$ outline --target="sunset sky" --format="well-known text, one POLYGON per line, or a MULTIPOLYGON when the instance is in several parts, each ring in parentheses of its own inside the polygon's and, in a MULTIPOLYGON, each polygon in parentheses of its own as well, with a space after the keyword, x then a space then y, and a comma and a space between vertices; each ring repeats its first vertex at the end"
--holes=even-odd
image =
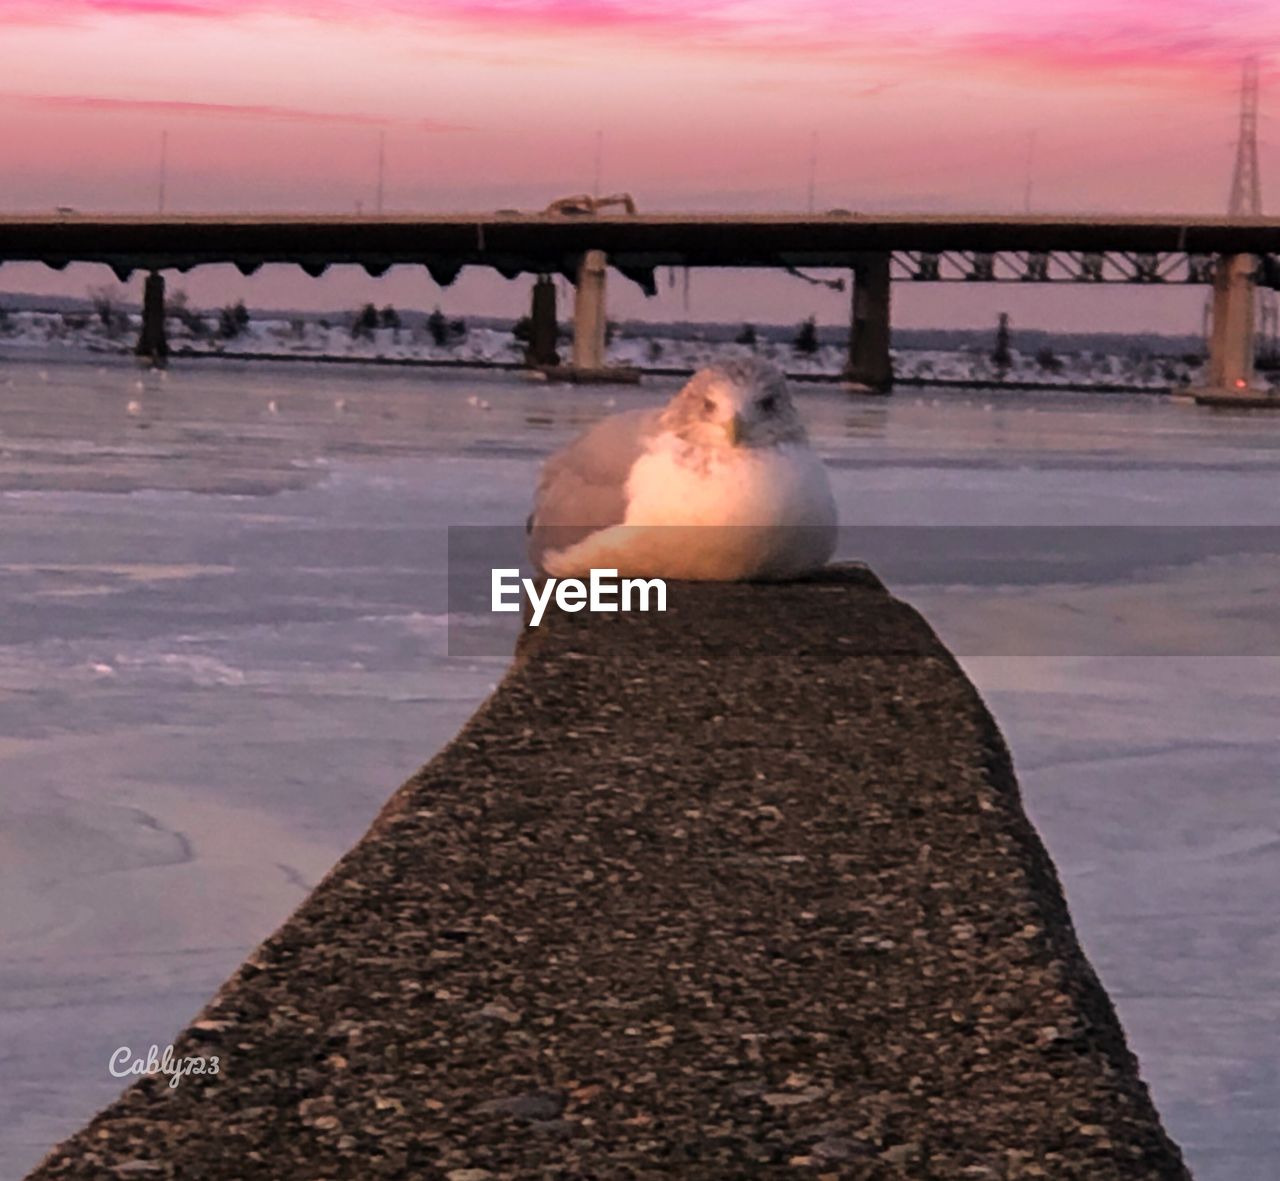
MULTIPOLYGON (((1128 4, 1049 0, 1034 6, 1012 0, 875 0, 869 3, 755 0, 515 0, 354 3, 335 0, 0 0, 0 137, 5 153, 2 210, 152 210, 157 205, 161 134, 168 132, 166 204, 169 211, 373 211, 380 136, 386 143, 385 206, 389 211, 530 208, 593 186, 598 154, 602 190, 632 192, 641 209, 804 210, 814 143, 816 204, 862 210, 1021 210, 1029 194, 1037 211, 1220 211, 1226 206, 1241 58, 1262 53, 1264 103, 1280 82, 1280 23, 1271 0, 1149 0, 1128 4)), ((526 285, 473 274, 442 294, 422 272, 394 272, 379 284, 341 271, 316 282, 284 268, 247 280, 210 268, 182 280, 195 298, 219 299, 235 288, 254 300, 327 308, 364 295, 502 314, 524 302, 526 285)), ((726 285, 715 276, 694 276, 694 318, 792 318, 790 309, 839 321, 842 298, 772 275, 726 285)), ((987 323, 993 302, 933 287, 902 294, 900 322, 987 323)), ((1190 291, 1154 296, 1122 291, 1091 295, 1092 311, 1067 314, 1072 327, 1121 316, 1163 323, 1165 302, 1189 308, 1190 291)), ((103 276, 90 267, 63 274, 10 264, 0 271, 0 290, 82 291, 103 276)), ((613 305, 618 314, 684 315, 674 294, 649 302, 615 280, 613 305)), ((1034 320, 1054 319, 1067 292, 1020 293, 1034 320)), ((1263 148, 1264 199, 1279 185, 1273 146, 1263 148)))

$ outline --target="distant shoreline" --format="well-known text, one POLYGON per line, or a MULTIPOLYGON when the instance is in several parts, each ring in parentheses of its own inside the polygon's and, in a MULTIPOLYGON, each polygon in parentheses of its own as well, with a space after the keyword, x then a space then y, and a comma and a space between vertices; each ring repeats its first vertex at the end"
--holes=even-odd
MULTIPOLYGON (((469 370, 540 376, 527 367, 518 325, 445 321, 383 309, 377 327, 304 318, 258 318, 238 310, 225 324, 186 314, 170 317, 169 358, 176 363, 213 357, 256 362, 306 362, 331 366, 364 364, 402 369, 469 370)), ((1108 394, 1168 394, 1204 383, 1203 356, 1149 351, 1118 339, 1075 348, 1036 343, 1043 337, 1032 333, 1016 348, 1011 342, 1004 364, 996 364, 990 347, 976 343, 921 346, 901 342, 892 352, 897 389, 1019 391, 1035 394, 1055 390, 1108 394)), ((794 383, 845 385, 850 392, 876 393, 845 381, 849 343, 816 333, 807 320, 808 336, 788 338, 779 330, 726 327, 690 332, 686 326, 619 325, 606 335, 606 366, 619 373, 579 373, 560 367, 545 374, 550 381, 633 382, 640 378, 678 380, 724 357, 754 355, 778 365, 794 383)), ((0 350, 6 357, 37 354, 129 357, 139 329, 135 316, 116 311, 111 318, 85 312, 0 311, 0 350)), ((567 357, 572 341, 562 333, 557 344, 567 357)))
MULTIPOLYGON (((214 361, 490 371, 529 375, 529 380, 545 380, 549 384, 559 384, 554 378, 543 379, 538 371, 518 361, 476 358, 395 357, 363 355, 283 353, 241 350, 232 352, 180 349, 171 350, 170 361, 214 361)), ((1018 379, 1000 381, 987 378, 951 378, 901 375, 894 380, 894 389, 940 389, 1023 392, 1065 392, 1107 395, 1135 394, 1169 396, 1180 386, 1108 382, 1041 382, 1018 379)), ((648 378, 685 378, 695 373, 697 366, 651 366, 632 362, 624 366, 648 378)), ((42 364, 64 359, 59 348, 30 355, 20 351, 0 352, 0 363, 42 364)), ((840 385, 847 381, 839 372, 785 372, 788 381, 820 385, 840 385)), ((107 357, 134 359, 130 350, 85 348, 66 350, 80 358, 107 357)), ((872 398, 886 395, 869 390, 849 392, 872 398)), ((139 368, 149 367, 145 362, 139 361, 139 368)))
MULTIPOLYGON (((221 353, 204 350, 175 350, 169 355, 172 360, 207 360, 364 365, 407 368, 470 369, 524 373, 537 380, 538 371, 520 362, 476 359, 349 356, 334 354, 289 354, 244 351, 221 353)), ((1165 396, 1177 388, 1171 384, 1162 386, 1115 383, 1068 384, 1019 380, 1000 381, 973 379, 897 377, 894 387, 1032 391, 1083 392, 1109 394, 1147 394, 1165 396)), ((628 368, 638 369, 642 377, 689 377, 697 370, 691 366, 648 366, 631 364, 628 368)), ((786 372, 788 381, 818 384, 841 384, 847 380, 841 373, 786 372)), ((882 396, 869 391, 867 396, 882 396)))

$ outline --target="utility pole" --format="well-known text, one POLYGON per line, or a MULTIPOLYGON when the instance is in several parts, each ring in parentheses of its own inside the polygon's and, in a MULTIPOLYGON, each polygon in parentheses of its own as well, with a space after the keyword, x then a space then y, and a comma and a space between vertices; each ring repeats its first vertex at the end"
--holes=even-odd
POLYGON ((1034 174, 1034 162, 1037 132, 1033 129, 1028 136, 1025 177, 1024 196, 1024 212, 1030 213, 1032 209, 1032 201, 1034 174))
POLYGON ((384 211, 385 171, 385 146, 386 134, 384 129, 379 131, 378 166, 376 196, 376 212, 380 217, 384 211))
POLYGON ((811 133, 810 152, 808 173, 807 206, 809 214, 814 214, 816 207, 816 177, 818 136, 816 130, 811 133))
POLYGON ((163 214, 166 208, 167 168, 167 157, 168 131, 164 129, 161 133, 157 207, 159 213, 163 214))

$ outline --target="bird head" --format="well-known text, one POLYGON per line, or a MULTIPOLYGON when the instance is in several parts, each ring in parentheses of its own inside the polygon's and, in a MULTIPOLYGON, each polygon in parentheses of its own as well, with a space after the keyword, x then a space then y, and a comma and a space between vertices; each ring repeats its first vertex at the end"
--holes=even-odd
POLYGON ((663 412, 663 425, 687 442, 710 449, 761 448, 788 442, 805 443, 807 436, 780 370, 756 359, 724 361, 699 370, 675 396, 663 412))

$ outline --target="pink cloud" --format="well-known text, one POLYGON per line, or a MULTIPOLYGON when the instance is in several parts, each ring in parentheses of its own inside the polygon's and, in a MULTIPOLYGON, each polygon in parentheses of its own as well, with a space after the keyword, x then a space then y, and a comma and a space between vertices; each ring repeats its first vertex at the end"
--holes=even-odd
POLYGON ((1254 29, 1247 19, 1215 21, 1211 12, 1185 4, 1164 11, 1153 6, 1122 14, 1082 14, 1080 20, 1014 30, 980 30, 956 40, 957 56, 1035 73, 1099 77, 1103 75, 1192 75, 1217 80, 1228 87, 1236 82, 1243 57, 1280 46, 1278 31, 1254 29))
POLYGON ((442 26, 483 36, 503 53, 520 37, 567 40, 579 37, 624 36, 670 48, 674 55, 686 51, 732 53, 765 59, 866 65, 887 62, 962 70, 992 67, 1027 71, 1039 78, 1114 80, 1116 74, 1194 78, 1201 84, 1248 52, 1280 51, 1280 31, 1270 0, 1045 0, 1033 9, 1016 0, 862 0, 855 6, 841 0, 517 0, 187 0, 0 0, 0 23, 65 23, 85 18, 233 20, 260 14, 284 15, 329 24, 352 22, 423 29, 442 26))
MULTIPOLYGON (((52 95, 8 95, 0 98, 45 110, 61 110, 94 113, 136 113, 178 116, 247 118, 311 123, 374 126, 390 126, 402 121, 357 113, 327 112, 267 104, 249 104, 164 100, 131 99, 100 96, 52 95)), ((464 126, 428 119, 413 119, 414 129, 431 132, 446 132, 464 130, 464 126)))
MULTIPOLYGON (((901 81, 883 81, 872 83, 863 83, 827 79, 818 81, 806 81, 807 90, 847 98, 866 98, 877 97, 901 86, 901 81)), ((751 78, 736 84, 735 89, 747 93, 770 95, 786 95, 795 93, 796 85, 794 78, 751 78)))

